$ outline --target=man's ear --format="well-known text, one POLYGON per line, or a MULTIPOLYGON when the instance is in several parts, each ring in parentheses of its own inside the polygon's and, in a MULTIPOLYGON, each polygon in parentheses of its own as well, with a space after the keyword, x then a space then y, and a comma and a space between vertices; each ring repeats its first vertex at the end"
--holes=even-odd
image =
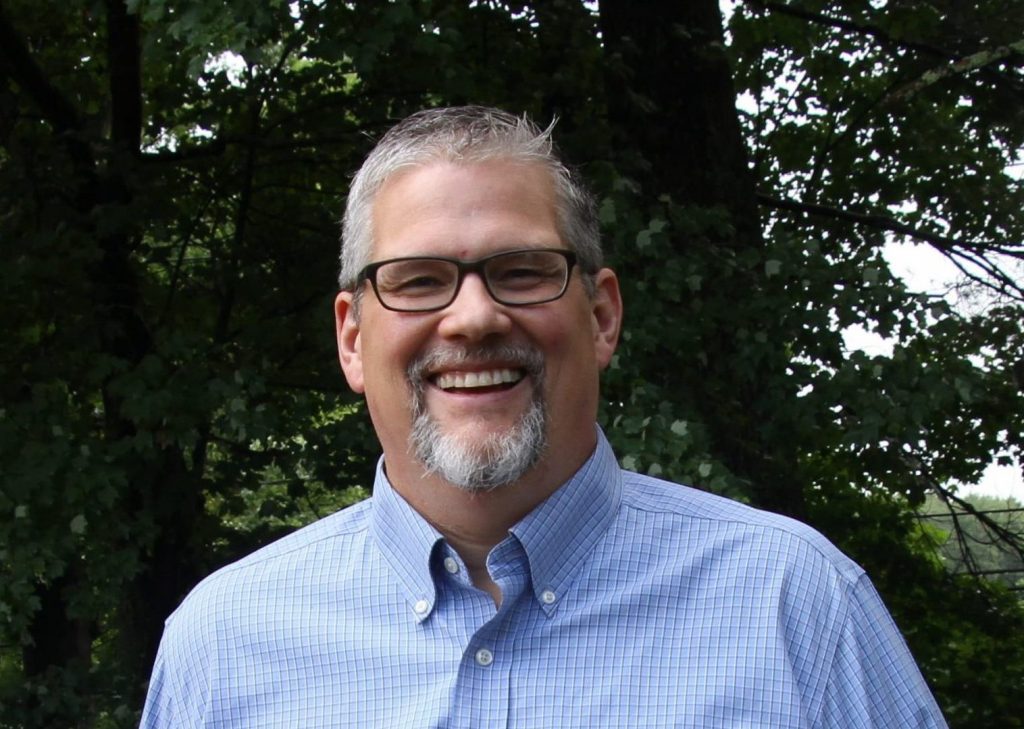
POLYGON ((334 307, 337 343, 340 365, 351 389, 357 393, 364 393, 363 369, 361 354, 360 322, 356 307, 353 301, 353 293, 346 291, 341 291, 336 297, 334 307))
POLYGON ((611 269, 603 268, 595 274, 594 291, 592 302, 592 323, 596 358, 602 370, 608 366, 616 349, 621 329, 623 316, 623 306, 617 277, 611 269))

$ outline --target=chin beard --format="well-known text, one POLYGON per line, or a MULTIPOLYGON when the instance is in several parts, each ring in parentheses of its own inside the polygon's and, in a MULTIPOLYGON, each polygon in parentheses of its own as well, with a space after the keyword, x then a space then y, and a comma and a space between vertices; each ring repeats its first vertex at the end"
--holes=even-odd
POLYGON ((541 458, 546 448, 546 408, 543 396, 543 357, 533 348, 518 346, 506 346, 498 348, 481 348, 472 350, 452 349, 435 350, 414 361, 408 368, 409 381, 412 388, 413 427, 410 436, 410 449, 429 473, 438 475, 456 487, 471 493, 486 492, 512 484, 522 478, 541 458), (472 358, 476 362, 492 360, 516 363, 525 369, 533 384, 533 396, 529 407, 522 417, 508 431, 477 438, 467 438, 443 432, 436 420, 426 411, 424 388, 425 372, 444 366, 455 366, 472 358))

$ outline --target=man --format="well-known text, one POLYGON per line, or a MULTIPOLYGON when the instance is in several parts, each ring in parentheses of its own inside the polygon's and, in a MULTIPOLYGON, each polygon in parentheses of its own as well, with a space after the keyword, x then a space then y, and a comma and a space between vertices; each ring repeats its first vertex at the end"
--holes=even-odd
POLYGON ((204 580, 168 620, 143 719, 145 727, 944 727, 944 722, 895 626, 863 572, 807 526, 690 489, 621 470, 596 422, 599 375, 616 348, 623 312, 616 275, 603 266, 592 199, 553 153, 548 131, 497 110, 469 107, 421 112, 400 123, 381 140, 353 181, 344 221, 341 289, 335 303, 339 357, 349 385, 364 396, 383 451, 372 498, 295 533, 204 580))

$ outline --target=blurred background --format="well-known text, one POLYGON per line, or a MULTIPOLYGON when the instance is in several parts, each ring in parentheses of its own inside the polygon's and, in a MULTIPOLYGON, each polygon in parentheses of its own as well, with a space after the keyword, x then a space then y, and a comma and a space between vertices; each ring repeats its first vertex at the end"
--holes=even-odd
POLYGON ((332 317, 340 216, 349 180, 376 138, 397 120, 423 107, 480 102, 530 114, 543 125, 557 117, 556 140, 598 194, 607 258, 623 280, 627 317, 622 345, 605 378, 601 421, 626 467, 710 490, 810 522, 864 566, 882 592, 953 728, 1024 726, 1024 525, 1021 460, 1024 443, 1024 191, 1024 5, 1016 0, 690 2, 421 0, 365 1, 304 0, 2 0, 0 18, 0 727, 134 727, 164 619, 196 582, 215 568, 303 524, 366 497, 378 451, 367 417, 338 372, 332 317))

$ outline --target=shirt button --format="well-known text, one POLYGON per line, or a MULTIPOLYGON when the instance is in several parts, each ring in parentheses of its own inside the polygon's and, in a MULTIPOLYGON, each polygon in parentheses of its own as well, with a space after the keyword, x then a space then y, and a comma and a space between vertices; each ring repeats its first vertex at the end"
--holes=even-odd
POLYGON ((541 600, 546 604, 550 605, 554 603, 557 598, 553 590, 548 589, 541 592, 541 600))
POLYGON ((425 600, 418 600, 413 607, 414 610, 417 614, 422 615, 428 612, 429 608, 429 603, 425 600))
POLYGON ((447 572, 454 575, 459 572, 459 566, 457 562, 454 558, 450 557, 446 557, 443 562, 445 568, 447 572))
POLYGON ((494 659, 492 652, 486 648, 482 648, 477 651, 475 655, 476 662, 481 666, 486 667, 492 664, 494 659))

